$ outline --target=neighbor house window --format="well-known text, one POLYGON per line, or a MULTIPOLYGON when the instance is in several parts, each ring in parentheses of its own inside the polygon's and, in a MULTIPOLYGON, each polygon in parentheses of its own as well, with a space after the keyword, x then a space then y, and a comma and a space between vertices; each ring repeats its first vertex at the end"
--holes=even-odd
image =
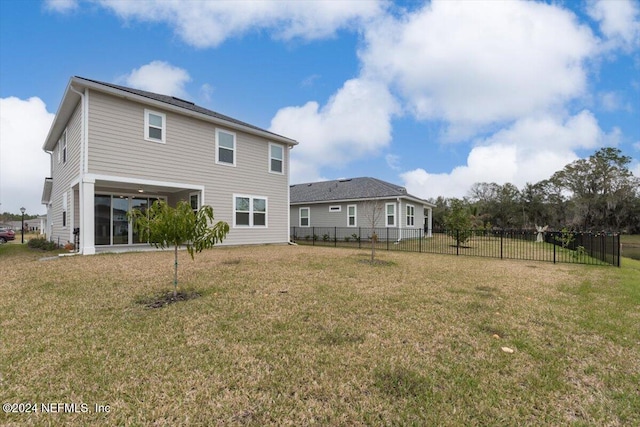
POLYGON ((165 114, 145 109, 145 139, 151 141, 165 143, 166 125, 166 118, 165 114))
POLYGON ((387 203, 385 207, 386 217, 386 227, 395 226, 395 223, 396 225, 395 218, 396 204, 394 203, 387 203))
POLYGON ((330 212, 341 212, 341 206, 337 205, 333 206, 330 206, 329 209, 330 212))
POLYGON ((284 154, 284 150, 283 146, 276 144, 269 144, 270 156, 270 167, 269 171, 274 173, 278 173, 282 174, 283 172, 284 154))
POLYGON ((234 133, 216 129, 216 163, 235 166, 236 135, 234 133))
POLYGON ((299 208, 299 219, 300 219, 299 223, 300 227, 309 227, 310 225, 310 208, 306 207, 302 207, 304 208, 299 208))
POLYGON ((409 227, 413 227, 414 226, 414 222, 415 208, 413 205, 407 205, 406 209, 407 209, 406 225, 409 227))
POLYGON ((347 208, 348 216, 348 220, 347 225, 350 227, 356 227, 357 225, 356 214, 357 216, 357 206, 355 205, 348 205, 347 208))
POLYGON ((267 200, 265 197, 247 196, 242 196, 234 195, 234 227, 267 227, 267 200))

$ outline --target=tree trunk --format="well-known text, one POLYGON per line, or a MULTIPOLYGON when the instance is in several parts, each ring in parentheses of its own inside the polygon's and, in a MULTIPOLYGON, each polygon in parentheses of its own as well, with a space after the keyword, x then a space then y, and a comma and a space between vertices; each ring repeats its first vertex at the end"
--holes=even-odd
POLYGON ((173 294, 174 298, 177 298, 178 275, 178 245, 175 245, 174 252, 175 261, 174 264, 174 289, 173 294))

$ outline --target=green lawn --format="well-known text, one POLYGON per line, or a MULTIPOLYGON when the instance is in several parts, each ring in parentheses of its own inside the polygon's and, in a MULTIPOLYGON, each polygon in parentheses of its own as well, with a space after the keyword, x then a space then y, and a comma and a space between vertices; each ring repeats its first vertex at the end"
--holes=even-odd
POLYGON ((622 251, 623 256, 635 259, 640 261, 640 235, 621 235, 621 239, 622 251))
POLYGON ((180 269, 183 290, 198 293, 201 297, 152 310, 140 302, 171 288, 173 260, 170 252, 110 254, 39 261, 45 254, 17 245, 0 246, 3 275, 0 285, 1 341, 0 350, 0 382, 3 402, 76 403, 79 413, 0 414, 0 425, 390 425, 640 425, 640 262, 624 259, 622 268, 613 268, 399 252, 378 252, 379 264, 367 264, 367 250, 295 246, 273 246, 218 248, 197 255, 194 262, 182 251, 180 269), (95 413, 95 405, 108 405, 109 412, 95 413))

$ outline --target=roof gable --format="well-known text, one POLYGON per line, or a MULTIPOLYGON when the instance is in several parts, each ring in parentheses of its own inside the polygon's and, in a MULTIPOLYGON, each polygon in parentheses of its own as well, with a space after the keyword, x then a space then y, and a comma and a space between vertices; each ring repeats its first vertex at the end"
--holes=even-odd
POLYGON ((141 103, 164 107, 179 114, 186 114, 208 120, 239 130, 259 135, 291 146, 296 145, 297 141, 233 118, 199 106, 192 102, 175 97, 113 84, 76 76, 71 78, 68 85, 47 138, 43 147, 44 151, 51 151, 63 130, 80 98, 79 92, 83 92, 85 88, 128 98, 141 103))

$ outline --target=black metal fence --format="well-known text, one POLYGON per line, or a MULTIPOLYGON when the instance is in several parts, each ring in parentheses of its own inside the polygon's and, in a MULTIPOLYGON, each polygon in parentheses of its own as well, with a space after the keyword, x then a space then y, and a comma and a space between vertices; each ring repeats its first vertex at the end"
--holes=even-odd
POLYGON ((291 241, 300 244, 355 248, 370 248, 373 244, 377 250, 386 250, 473 256, 523 260, 542 261, 557 263, 572 263, 620 266, 620 235, 613 233, 596 233, 565 231, 554 231, 538 232, 534 230, 433 230, 430 235, 424 230, 417 228, 377 228, 373 229, 364 227, 291 227, 291 241))

